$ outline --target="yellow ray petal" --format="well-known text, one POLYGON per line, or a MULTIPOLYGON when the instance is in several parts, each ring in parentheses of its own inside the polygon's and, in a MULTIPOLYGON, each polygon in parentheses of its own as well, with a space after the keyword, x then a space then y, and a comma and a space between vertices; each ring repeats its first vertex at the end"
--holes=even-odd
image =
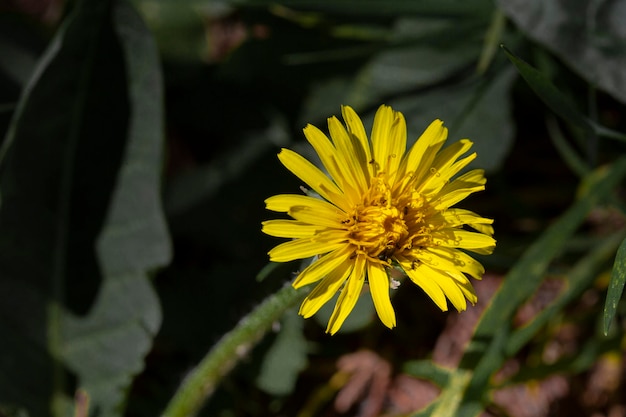
POLYGON ((309 206, 295 206, 290 209, 288 213, 295 219, 305 223, 309 223, 314 225, 335 228, 341 227, 342 221, 346 219, 346 215, 327 210, 320 210, 317 208, 309 206))
POLYGON ((412 260, 399 256, 396 259, 409 278, 425 292, 442 311, 447 311, 448 308, 445 296, 439 285, 438 285, 429 277, 423 272, 424 268, 422 263, 416 262, 412 262, 412 260))
POLYGON ((486 181, 483 170, 473 170, 460 176, 450 183, 444 186, 438 193, 438 197, 432 199, 436 201, 435 208, 437 210, 444 210, 464 199, 471 194, 478 191, 484 190, 486 181))
POLYGON ((278 219, 276 220, 270 220, 262 222, 262 231, 270 236, 288 238, 308 238, 313 236, 324 228, 299 221, 278 219))
POLYGON ((475 292, 474 288, 468 279, 464 276, 450 276, 455 281, 458 286, 459 290, 463 293, 463 295, 466 299, 468 301, 474 306, 478 300, 478 298, 475 292))
POLYGON ((405 119, 401 112, 394 112, 394 120, 389 133, 389 151, 386 168, 389 178, 389 182, 393 184, 398 175, 399 169, 405 153, 407 144, 407 131, 405 119))
POLYGON ((493 219, 484 218, 473 212, 469 210, 458 208, 452 208, 440 213, 450 227, 454 227, 461 226, 466 224, 471 226, 477 224, 486 224, 488 225, 493 223, 493 219))
POLYGON ((283 212, 287 211, 290 216, 299 221, 319 226, 328 227, 341 227, 341 222, 346 219, 346 214, 335 206, 325 201, 315 198, 307 196, 291 194, 283 194, 271 197, 265 200, 266 208, 274 211, 283 212))
POLYGON ((352 139, 344 127, 335 116, 328 119, 329 132, 338 152, 345 175, 350 178, 353 188, 359 191, 359 197, 369 188, 369 172, 367 168, 368 161, 359 141, 352 139))
POLYGON ((440 246, 444 246, 469 250, 476 253, 484 254, 488 254, 492 253, 496 243, 495 239, 487 235, 480 233, 467 231, 459 229, 443 229, 432 233, 433 244, 440 246))
POLYGON ((337 207, 325 201, 318 198, 297 194, 280 194, 265 199, 266 209, 279 212, 288 212, 292 207, 299 206, 304 206, 335 213, 343 213, 337 207))
POLYGON ((429 247, 423 250, 424 254, 416 253, 416 257, 423 262, 435 267, 452 271, 457 270, 462 273, 465 273, 477 279, 481 279, 485 271, 483 266, 469 255, 459 250, 440 246, 435 247, 429 247))
POLYGON ((372 129, 371 138, 373 154, 373 158, 375 162, 376 172, 384 170, 389 152, 389 140, 388 138, 390 129, 393 122, 393 111, 390 106, 381 105, 376 112, 372 129))
POLYGON ((342 115, 346 124, 347 130, 353 140, 356 140, 360 145, 360 149, 362 149, 364 153, 364 160, 367 164, 367 169, 370 179, 373 175, 373 165, 368 162, 372 160, 372 154, 369 139, 368 141, 367 135, 361 120, 354 110, 349 106, 342 106, 342 115))
POLYGON ((440 191, 445 185, 449 184, 451 178, 476 158, 477 154, 473 153, 465 158, 450 165, 446 165, 439 168, 431 166, 430 175, 416 188, 423 193, 435 193, 440 191))
POLYGON ((433 162, 432 167, 443 174, 442 170, 443 171, 450 167, 465 153, 471 148, 473 144, 470 140, 466 139, 462 139, 448 146, 438 153, 433 162))
POLYGON ((313 290, 306 298, 301 305, 299 312, 304 318, 308 318, 315 314, 321 307, 333 297, 344 283, 352 271, 354 265, 350 262, 343 262, 335 269, 328 274, 313 290))
POLYGON ((425 274, 436 282, 453 305, 458 311, 463 311, 467 308, 466 298, 455 280, 454 280, 444 271, 432 268, 424 264, 422 271, 431 270, 425 274))
POLYGON ((365 258, 361 256, 357 256, 352 272, 349 277, 346 284, 341 292, 329 321, 326 331, 331 334, 335 334, 340 328, 343 323, 354 307, 361 293, 361 291, 365 278, 365 258))
POLYGON ((406 123, 402 114, 394 111, 391 107, 382 104, 377 111, 374 120, 372 131, 373 158, 377 167, 379 172, 383 171, 392 177, 396 175, 406 148, 406 123))
POLYGON ((319 157, 322 163, 333 180, 338 185, 345 195, 355 197, 355 184, 351 183, 350 178, 346 171, 345 162, 333 144, 322 131, 309 123, 303 130, 305 136, 319 157))
POLYGON ((270 261, 277 262, 287 262, 298 259, 304 259, 309 257, 327 253, 341 247, 345 246, 345 243, 341 241, 330 242, 326 241, 317 241, 312 238, 307 239, 298 239, 282 243, 278 245, 269 251, 270 261))
POLYGON ((300 155, 288 149, 283 148, 278 155, 281 162, 286 168, 303 181, 323 198, 344 210, 349 210, 350 206, 342 192, 332 180, 310 162, 300 155))
POLYGON ((447 138, 447 128, 444 127, 442 121, 437 119, 433 121, 412 146, 403 160, 400 170, 401 177, 412 172, 414 180, 420 180, 428 171, 437 153, 441 149, 447 138))
POLYGON ((382 265, 376 263, 368 262, 367 269, 368 280, 371 294, 377 314, 385 326, 392 328, 396 326, 396 320, 395 313, 390 300, 389 287, 389 280, 387 272, 382 265))
POLYGON ((318 281, 329 274, 343 263, 346 263, 353 250, 344 244, 338 247, 335 247, 333 251, 321 257, 313 262, 299 274, 292 284, 293 287, 297 289, 318 281))
POLYGON ((441 215, 449 227, 459 227, 465 225, 467 225, 482 233, 492 236, 494 231, 491 225, 493 223, 493 219, 484 218, 468 210, 454 208, 443 211, 441 215))

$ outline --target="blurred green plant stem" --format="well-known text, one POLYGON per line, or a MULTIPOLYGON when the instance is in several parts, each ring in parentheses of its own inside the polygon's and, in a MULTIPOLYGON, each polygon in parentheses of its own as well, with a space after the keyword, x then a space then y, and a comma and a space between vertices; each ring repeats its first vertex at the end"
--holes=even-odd
POLYGON ((310 286, 296 290, 290 284, 286 284, 283 288, 267 298, 255 309, 241 320, 234 329, 223 336, 220 340, 206 355, 194 370, 189 374, 170 401, 161 417, 190 417, 196 415, 213 392, 219 383, 221 378, 229 372, 241 358, 245 356, 273 324, 281 317, 284 312, 298 303, 310 292, 310 286))

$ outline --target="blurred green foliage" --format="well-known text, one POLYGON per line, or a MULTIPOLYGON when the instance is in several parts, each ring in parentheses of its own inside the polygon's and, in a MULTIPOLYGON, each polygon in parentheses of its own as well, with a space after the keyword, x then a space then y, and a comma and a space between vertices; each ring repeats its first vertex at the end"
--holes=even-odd
MULTIPOLYGON (((626 9, 623 2, 595 1, 378 0, 292 1, 50 0, 34 3, 14 1, 0 7, 0 314, 0 416, 158 416, 192 367, 243 316, 289 281, 298 264, 267 267, 267 252, 277 241, 260 233, 264 199, 273 194, 298 192, 299 182, 281 167, 275 156, 280 147, 289 147, 314 160, 300 130, 308 122, 324 129, 326 117, 339 114, 341 104, 352 105, 370 127, 376 107, 385 102, 405 114, 411 141, 436 117, 445 120, 451 139, 471 138, 479 155, 472 165, 488 170, 488 191, 470 200, 470 208, 495 219, 498 248, 493 256, 481 259, 495 288, 475 310, 458 315, 439 312, 417 288, 402 287, 393 298, 399 326, 391 332, 377 324, 369 297, 364 296, 338 336, 324 335, 324 309, 318 319, 304 321, 290 309, 253 351, 238 352, 241 364, 223 378, 201 416, 341 415, 332 399, 359 384, 337 369, 338 360, 365 348, 375 352, 395 370, 385 392, 356 391, 350 410, 365 415, 394 415, 366 400, 382 395, 399 413, 436 416, 527 415, 500 397, 507 388, 536 386, 548 393, 550 377, 566 376, 570 394, 553 395, 535 415, 589 415, 626 405, 617 393, 624 389, 624 339, 626 304, 621 296, 624 284, 624 133, 626 129, 626 9), (592 401, 575 391, 599 365, 616 356, 622 377, 603 400, 592 401), (399 374, 412 376, 438 392, 431 400, 405 405, 391 394, 399 374), (474 318, 448 340, 446 331, 465 316, 474 318), (441 361, 444 344, 455 353, 456 363, 441 361), (555 294, 545 287, 555 276, 563 284, 555 294), (83 391, 89 395, 89 414, 80 412, 83 391), (563 342, 567 330, 577 335, 563 342)), ((373 369, 363 385, 372 385, 384 367, 363 363, 373 369)))

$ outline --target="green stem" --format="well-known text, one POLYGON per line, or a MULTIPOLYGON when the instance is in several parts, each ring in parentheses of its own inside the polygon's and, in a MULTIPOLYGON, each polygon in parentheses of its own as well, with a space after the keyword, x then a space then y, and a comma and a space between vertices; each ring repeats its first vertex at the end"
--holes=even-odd
POLYGON ((221 340, 210 350, 198 365, 183 382, 167 406, 161 417, 191 417, 196 415, 201 409, 220 381, 234 366, 254 345, 283 313, 302 299, 310 290, 310 286, 296 290, 289 284, 263 301, 258 307, 240 321, 235 328, 223 336, 221 340))

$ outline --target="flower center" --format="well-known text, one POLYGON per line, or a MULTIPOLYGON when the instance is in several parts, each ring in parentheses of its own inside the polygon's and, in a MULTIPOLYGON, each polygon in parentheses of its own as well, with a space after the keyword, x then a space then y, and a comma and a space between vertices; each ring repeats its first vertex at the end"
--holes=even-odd
POLYGON ((372 261, 389 266, 390 260, 395 253, 412 249, 418 241, 422 242, 429 237, 430 233, 423 221, 423 200, 420 196, 410 195, 395 196, 385 179, 385 173, 381 173, 373 179, 369 190, 365 194, 361 203, 355 207, 349 218, 344 221, 348 232, 349 240, 355 247, 355 253, 365 255, 372 261))

